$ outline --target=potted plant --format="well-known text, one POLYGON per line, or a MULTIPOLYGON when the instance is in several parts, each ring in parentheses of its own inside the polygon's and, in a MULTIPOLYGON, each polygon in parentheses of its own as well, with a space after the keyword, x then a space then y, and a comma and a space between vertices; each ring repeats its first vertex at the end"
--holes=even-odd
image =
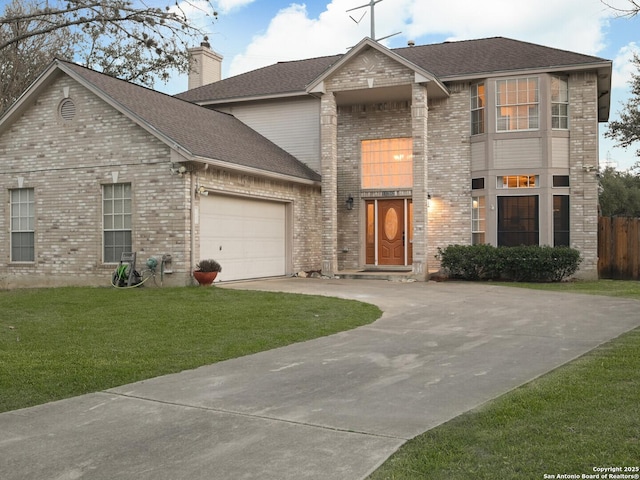
POLYGON ((221 266, 216 260, 210 259, 205 259, 197 263, 195 271, 193 273, 194 277, 199 284, 204 286, 211 285, 221 270, 221 266))

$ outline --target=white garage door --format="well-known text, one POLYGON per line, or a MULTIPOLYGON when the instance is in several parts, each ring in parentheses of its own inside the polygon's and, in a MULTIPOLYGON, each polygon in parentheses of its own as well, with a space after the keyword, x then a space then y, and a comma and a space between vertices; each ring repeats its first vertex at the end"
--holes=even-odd
POLYGON ((207 197, 201 197, 200 212, 200 258, 214 258, 222 265, 222 272, 217 279, 224 281, 286 275, 286 237, 285 204, 282 203, 209 194, 207 197))

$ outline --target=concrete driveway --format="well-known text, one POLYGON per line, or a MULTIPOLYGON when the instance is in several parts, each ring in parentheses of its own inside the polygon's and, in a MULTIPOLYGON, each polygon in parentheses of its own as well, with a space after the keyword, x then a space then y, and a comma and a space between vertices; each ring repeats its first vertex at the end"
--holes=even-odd
POLYGON ((347 332, 105 391, 0 415, 0 479, 151 479, 155 480, 320 479, 358 480, 367 476, 407 440, 567 362, 602 343, 640 325, 639 301, 572 294, 559 294, 490 285, 455 283, 401 283, 382 281, 299 279, 291 278, 233 284, 217 288, 274 290, 352 298, 379 305, 385 312, 382 318, 370 325, 347 332))

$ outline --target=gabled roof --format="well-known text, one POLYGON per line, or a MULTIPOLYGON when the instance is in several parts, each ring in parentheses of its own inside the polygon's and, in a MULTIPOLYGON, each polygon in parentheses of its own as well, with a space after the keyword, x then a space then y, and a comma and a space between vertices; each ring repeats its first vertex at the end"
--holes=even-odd
POLYGON ((202 107, 80 66, 76 64, 55 59, 50 66, 32 86, 0 120, 0 132, 5 122, 11 123, 11 119, 26 104, 31 93, 47 83, 47 78, 52 77, 61 71, 65 73, 173 149, 178 151, 189 160, 215 164, 262 174, 312 182, 320 182, 320 175, 288 153, 231 115, 202 107))
POLYGON ((414 71, 416 78, 423 82, 427 82, 429 95, 448 95, 448 90, 432 73, 398 55, 393 51, 387 49, 377 42, 369 38, 365 38, 354 47, 350 51, 335 62, 320 75, 311 81, 306 87, 306 91, 311 93, 322 89, 322 83, 334 73, 354 58, 369 49, 374 49, 387 55, 397 62, 414 71))
MULTIPOLYGON (((602 108, 607 106, 607 117, 612 65, 610 60, 502 37, 489 38, 392 49, 389 51, 421 70, 430 73, 440 82, 479 79, 494 75, 519 74, 530 72, 562 72, 592 69, 599 72, 598 85, 602 108)), ((212 104, 249 99, 271 98, 306 94, 307 87, 350 53, 325 57, 280 63, 232 77, 179 94, 178 98, 202 104, 212 104)))

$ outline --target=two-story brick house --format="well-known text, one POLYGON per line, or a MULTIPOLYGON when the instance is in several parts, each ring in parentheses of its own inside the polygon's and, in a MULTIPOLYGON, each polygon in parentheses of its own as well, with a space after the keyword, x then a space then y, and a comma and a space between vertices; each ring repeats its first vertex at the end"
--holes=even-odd
POLYGON ((207 78, 206 72, 220 72, 220 58, 205 45, 193 50, 195 68, 189 91, 172 98, 65 62, 56 61, 0 120, 0 243, 0 286, 26 285, 36 273, 40 284, 105 283, 121 251, 131 249, 143 257, 172 254, 170 284, 189 284, 191 270, 199 258, 214 257, 223 264, 222 280, 281 275, 321 268, 325 274, 368 269, 401 269, 421 280, 438 267, 437 248, 456 243, 571 245, 582 252, 581 277, 597 276, 597 198, 598 122, 607 121, 612 64, 608 60, 503 38, 492 38, 390 50, 367 38, 345 54, 277 64, 223 80, 207 78))
POLYGON ((507 246, 524 244, 569 245, 580 250, 584 259, 579 274, 584 277, 597 276, 597 207, 598 123, 608 121, 612 62, 603 59, 503 38, 490 38, 390 50, 367 38, 344 55, 282 63, 189 90, 179 97, 213 109, 229 112, 322 174, 322 270, 327 273, 356 269, 410 268, 417 279, 438 268, 436 249, 451 244, 487 243, 507 246))

